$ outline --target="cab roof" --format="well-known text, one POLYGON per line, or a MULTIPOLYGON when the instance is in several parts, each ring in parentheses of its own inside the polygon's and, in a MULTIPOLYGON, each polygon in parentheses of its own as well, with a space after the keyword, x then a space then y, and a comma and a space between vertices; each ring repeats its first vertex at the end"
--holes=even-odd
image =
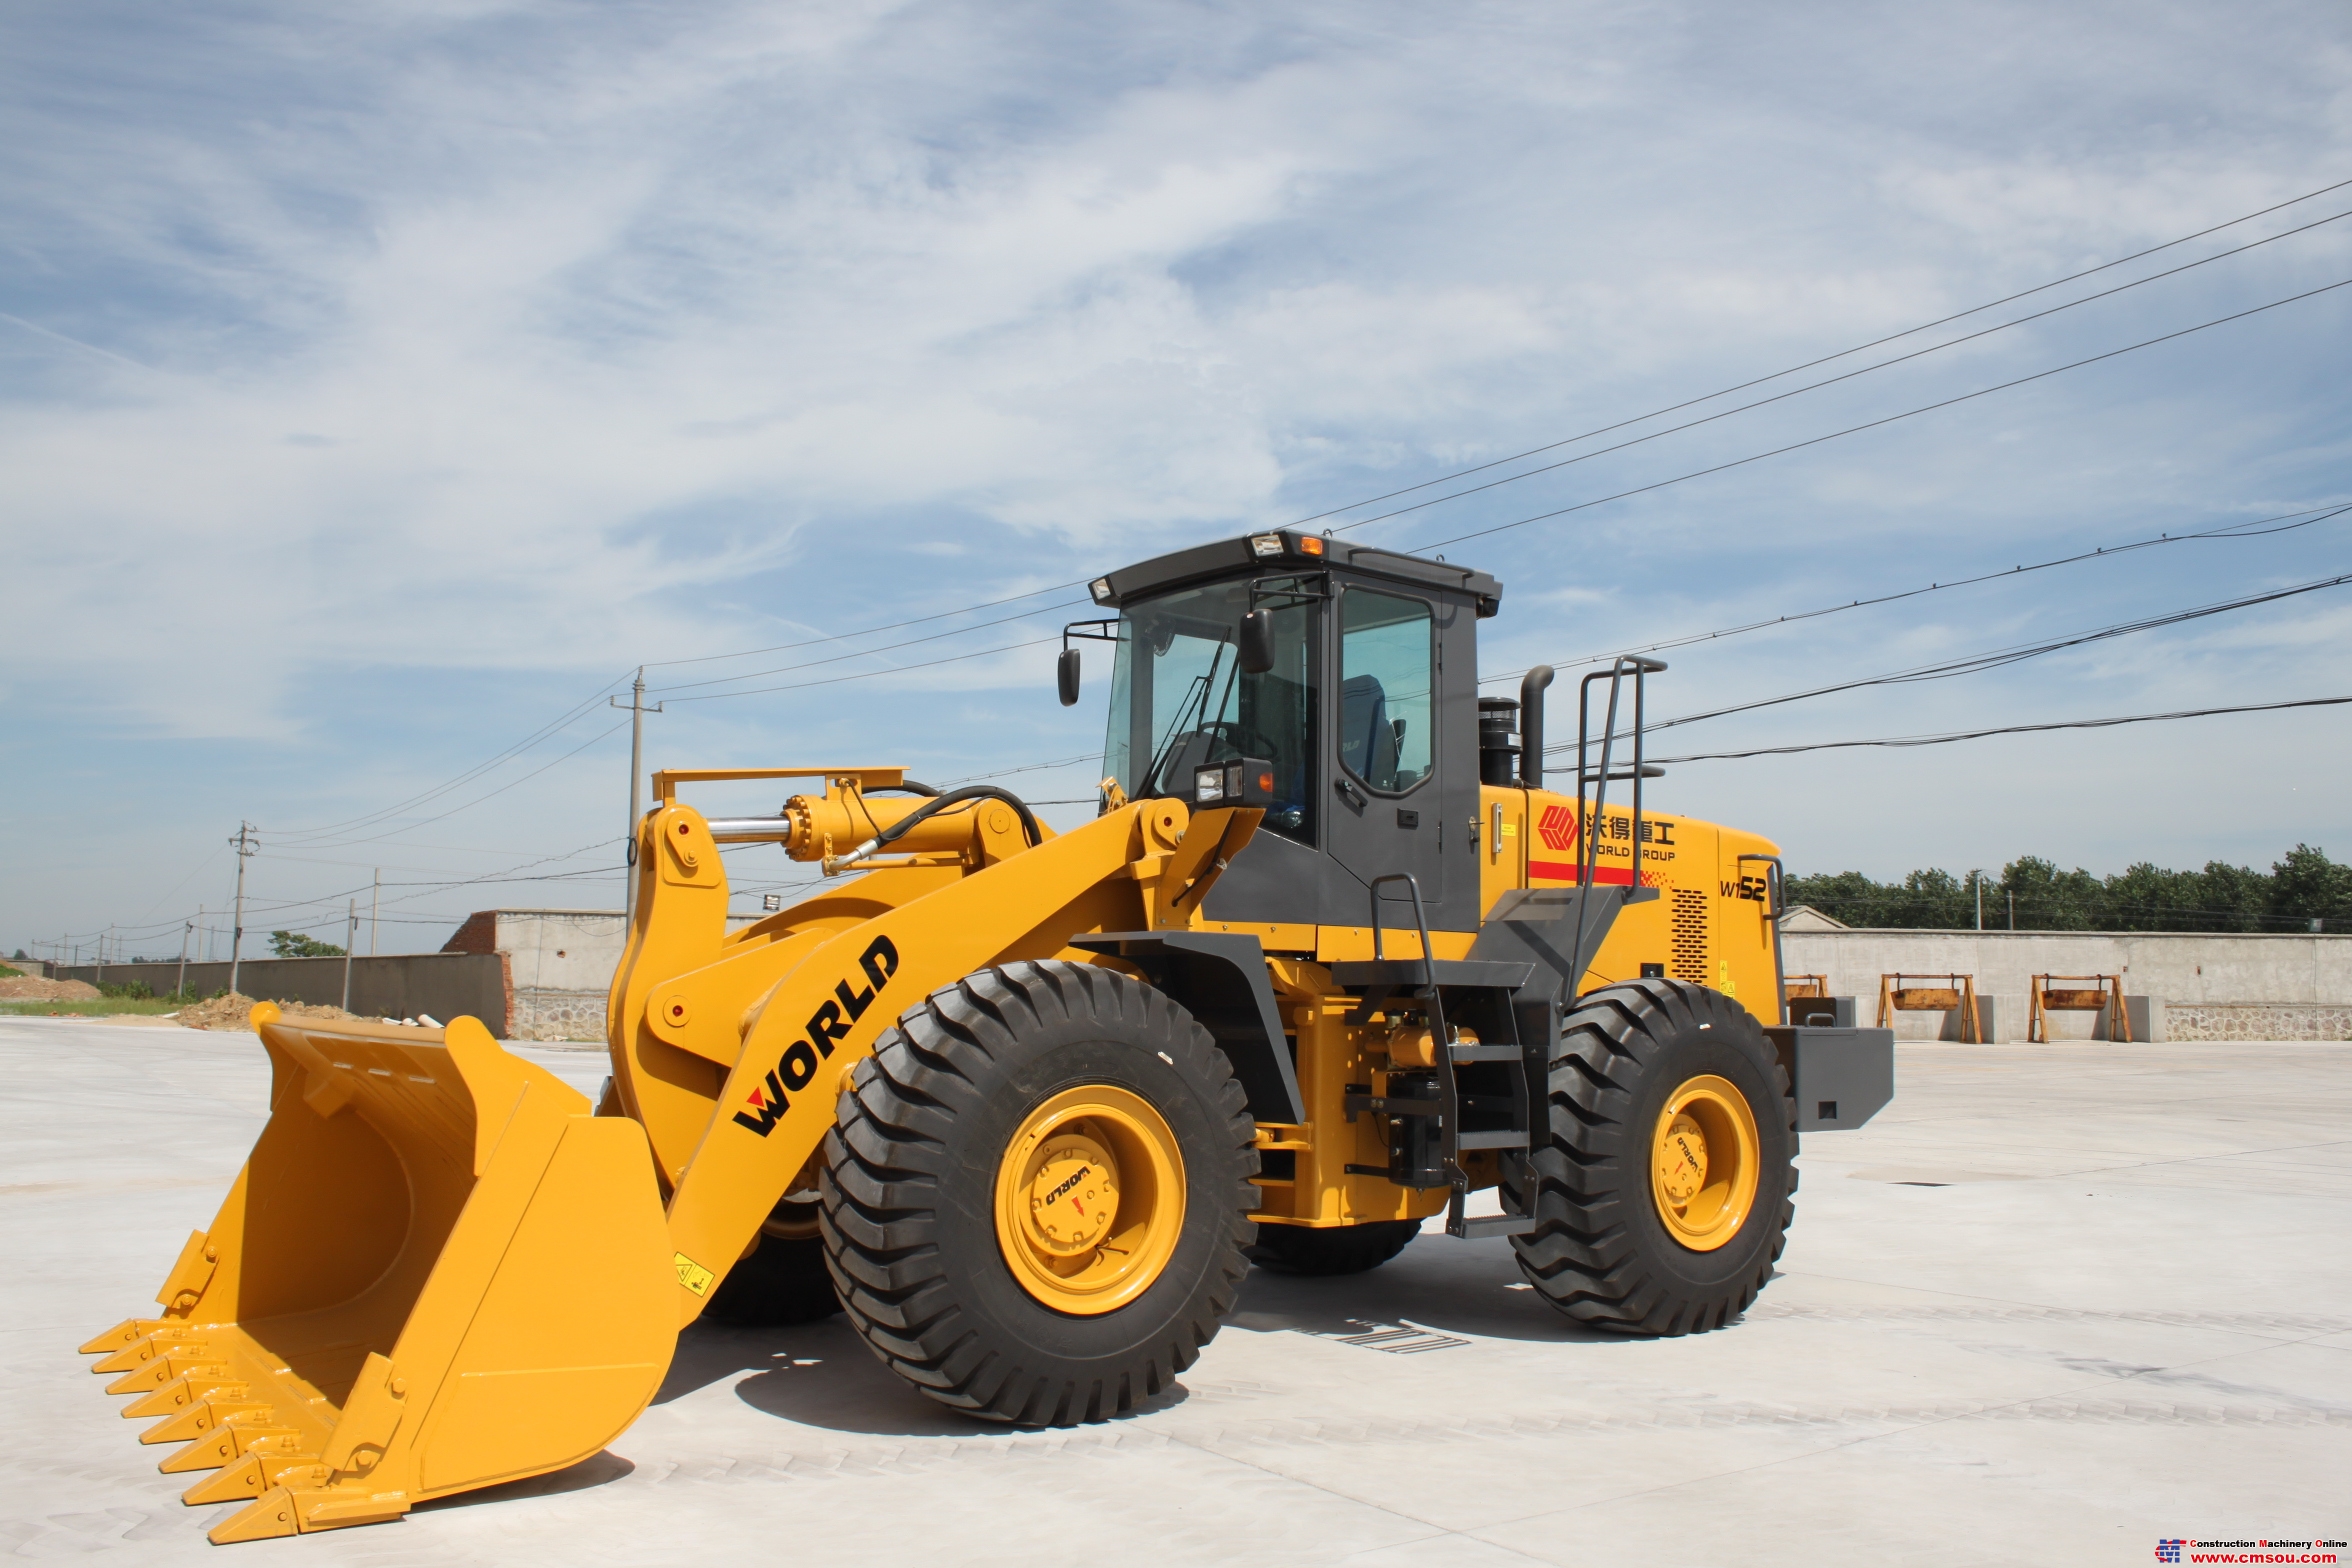
POLYGON ((1489 618, 1498 611, 1502 585, 1488 574, 1467 567, 1316 534, 1279 529, 1196 546, 1113 571, 1088 584, 1095 604, 1113 609, 1181 587, 1261 571, 1292 573, 1328 565, 1406 585, 1453 590, 1472 596, 1478 618, 1489 618))

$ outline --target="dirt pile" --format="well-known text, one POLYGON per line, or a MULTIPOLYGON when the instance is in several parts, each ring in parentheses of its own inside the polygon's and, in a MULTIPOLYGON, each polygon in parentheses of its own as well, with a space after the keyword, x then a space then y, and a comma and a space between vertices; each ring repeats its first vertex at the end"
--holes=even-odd
POLYGON ((37 977, 25 976, 11 979, 0 979, 0 1000, 29 1000, 84 1001, 100 999, 101 994, 93 985, 77 980, 54 980, 37 977))
MULTIPOLYGON (((182 1026, 195 1029, 251 1031, 250 1014, 256 1000, 234 992, 201 1003, 182 1008, 174 1020, 182 1026)), ((356 1016, 330 1005, 278 1002, 273 1003, 288 1020, 349 1021, 356 1016)))

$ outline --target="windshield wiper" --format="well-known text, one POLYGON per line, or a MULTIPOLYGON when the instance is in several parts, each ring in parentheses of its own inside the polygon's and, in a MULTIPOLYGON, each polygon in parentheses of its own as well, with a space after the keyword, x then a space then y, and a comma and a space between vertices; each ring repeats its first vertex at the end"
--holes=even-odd
POLYGON ((1227 645, 1220 640, 1208 671, 1194 679, 1156 750, 1149 767, 1139 782, 1137 796, 1147 795, 1159 788, 1161 771, 1172 758, 1178 739, 1185 734, 1197 731, 1205 717, 1210 693, 1222 664, 1227 645))

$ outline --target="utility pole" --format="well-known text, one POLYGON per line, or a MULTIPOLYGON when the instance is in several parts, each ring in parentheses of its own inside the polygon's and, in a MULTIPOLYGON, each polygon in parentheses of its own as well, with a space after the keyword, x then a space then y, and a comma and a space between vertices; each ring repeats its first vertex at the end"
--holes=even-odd
POLYGON ((625 925, 633 923, 636 883, 637 845, 641 812, 642 754, 642 719, 647 712, 662 712, 662 704, 657 703, 650 709, 644 705, 645 682, 643 676, 644 666, 637 669, 630 704, 621 704, 617 697, 608 698, 609 705, 615 708, 625 708, 632 713, 632 735, 627 846, 625 864, 629 868, 625 885, 624 907, 625 925))
POLYGON ((107 948, 107 937, 114 927, 110 924, 107 933, 101 933, 98 938, 97 959, 94 982, 102 986, 107 948))
POLYGON ((1975 930, 1981 934, 1983 930, 1982 885, 1982 869, 1971 872, 1971 878, 1974 884, 1975 900, 1975 930))
POLYGON ((2010 932, 2014 933, 2016 929, 2015 918, 2015 898, 2014 891, 2010 890, 2008 894, 2008 924, 2010 932))
POLYGON ((235 848, 237 856, 237 876, 235 910, 232 940, 232 967, 229 990, 232 994, 237 992, 241 959, 242 922, 246 861, 256 852, 257 846, 252 837, 254 830, 251 824, 241 821, 239 833, 228 842, 235 848))
POLYGON ((190 937, 197 923, 192 920, 184 923, 182 945, 179 958, 177 978, 175 982, 174 997, 175 1001, 185 996, 185 970, 190 937))
POLYGON ((380 903, 381 868, 375 868, 371 894, 370 947, 370 957, 377 956, 380 903))
POLYGON ((356 941, 356 898, 349 900, 347 912, 347 931, 344 955, 345 959, 341 1005, 344 1012, 350 1012, 352 959, 356 941))

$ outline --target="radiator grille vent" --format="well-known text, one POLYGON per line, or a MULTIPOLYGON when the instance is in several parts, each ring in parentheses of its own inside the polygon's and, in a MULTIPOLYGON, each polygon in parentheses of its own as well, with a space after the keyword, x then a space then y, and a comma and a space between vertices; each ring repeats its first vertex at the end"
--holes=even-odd
POLYGON ((1675 889, 1672 893, 1671 973, 1674 978, 1700 985, 1709 983, 1708 946, 1708 898, 1704 890, 1675 889))

